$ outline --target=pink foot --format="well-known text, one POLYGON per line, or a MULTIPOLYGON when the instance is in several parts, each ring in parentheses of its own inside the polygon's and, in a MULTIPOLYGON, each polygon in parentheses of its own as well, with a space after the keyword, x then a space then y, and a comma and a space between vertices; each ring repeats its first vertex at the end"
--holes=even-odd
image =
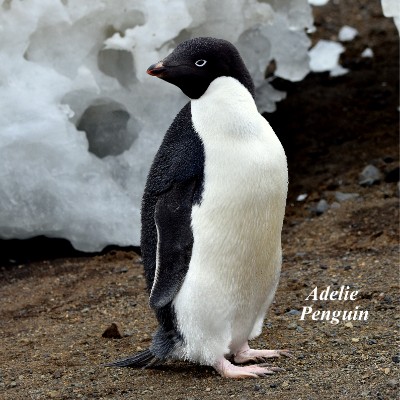
POLYGON ((292 357, 290 351, 286 349, 280 350, 259 350, 251 349, 247 343, 234 355, 234 361, 239 364, 249 362, 251 361, 260 362, 266 361, 268 358, 279 357, 283 355, 288 357, 292 357))
POLYGON ((239 366, 234 365, 226 359, 222 358, 223 359, 218 360, 214 367, 220 374, 222 376, 228 378, 253 378, 264 377, 268 375, 272 374, 277 371, 281 371, 283 369, 276 367, 268 367, 263 365, 259 365, 239 366))

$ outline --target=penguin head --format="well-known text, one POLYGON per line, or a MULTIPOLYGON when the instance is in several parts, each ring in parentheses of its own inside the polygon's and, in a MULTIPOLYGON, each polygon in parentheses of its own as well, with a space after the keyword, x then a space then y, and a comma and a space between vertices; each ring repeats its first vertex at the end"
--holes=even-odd
POLYGON ((192 99, 197 99, 201 97, 207 89, 211 82, 215 79, 222 76, 227 76, 235 78, 245 86, 254 98, 254 85, 250 75, 237 49, 229 42, 225 40, 207 37, 200 37, 185 41, 179 44, 172 53, 161 61, 148 67, 147 73, 162 79, 179 87, 185 95, 192 99))

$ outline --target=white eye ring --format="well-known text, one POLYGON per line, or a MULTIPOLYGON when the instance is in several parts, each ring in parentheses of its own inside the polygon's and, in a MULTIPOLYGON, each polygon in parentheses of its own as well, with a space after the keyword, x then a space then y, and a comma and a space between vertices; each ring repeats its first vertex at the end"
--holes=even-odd
POLYGON ((200 59, 201 60, 197 60, 195 63, 195 65, 199 67, 203 67, 207 62, 206 60, 200 59))

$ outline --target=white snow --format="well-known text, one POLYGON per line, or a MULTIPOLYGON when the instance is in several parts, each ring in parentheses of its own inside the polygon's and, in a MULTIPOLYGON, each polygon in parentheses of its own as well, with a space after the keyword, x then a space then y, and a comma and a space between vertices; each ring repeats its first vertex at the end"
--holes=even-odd
POLYGON ((322 72, 331 71, 332 76, 336 76, 342 74, 343 70, 339 63, 339 58, 341 53, 345 50, 343 46, 339 43, 332 41, 323 40, 319 40, 315 46, 309 51, 310 61, 310 67, 311 71, 316 72, 322 72))
POLYGON ((384 16, 385 16, 389 18, 393 17, 394 21, 395 24, 400 35, 400 4, 399 0, 381 0, 382 7, 384 16))
POLYGON ((358 33, 357 29, 347 25, 344 25, 340 30, 338 34, 338 39, 342 42, 352 41, 358 34, 358 33))
POLYGON ((372 58, 374 55, 373 50, 370 48, 365 48, 361 54, 361 57, 366 58, 372 58))
POLYGON ((344 75, 348 73, 349 71, 349 69, 343 67, 339 64, 337 65, 329 71, 331 77, 336 77, 344 75))
POLYGON ((308 0, 308 3, 314 6, 322 6, 327 4, 329 0, 308 0))
POLYGON ((40 0, 20 1, 0 0, 0 238, 25 238, 41 235, 66 238, 79 250, 97 251, 109 244, 134 245, 139 243, 141 198, 149 166, 166 130, 176 114, 187 100, 179 89, 146 74, 147 67, 165 56, 181 41, 194 36, 214 36, 227 39, 235 43, 243 55, 257 85, 257 100, 261 110, 274 111, 275 103, 286 95, 274 89, 264 77, 266 67, 273 59, 277 67, 274 75, 294 81, 302 80, 309 71, 308 49, 311 44, 304 30, 313 28, 311 8, 306 0, 265 1, 249 0, 135 0, 40 0))
POLYGON ((302 193, 304 194, 299 194, 296 199, 296 201, 301 202, 305 200, 307 200, 305 199, 309 196, 308 195, 307 193, 302 193))

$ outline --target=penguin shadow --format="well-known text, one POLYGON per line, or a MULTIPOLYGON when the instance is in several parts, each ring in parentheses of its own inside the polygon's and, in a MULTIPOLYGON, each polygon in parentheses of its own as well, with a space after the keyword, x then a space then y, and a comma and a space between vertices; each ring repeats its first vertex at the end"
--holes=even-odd
POLYGON ((208 366, 204 366, 188 362, 183 362, 175 360, 173 361, 165 362, 165 363, 153 366, 150 368, 144 369, 150 373, 156 374, 161 372, 165 375, 166 374, 173 376, 192 376, 198 378, 206 378, 212 375, 219 378, 219 374, 212 367, 208 366))

